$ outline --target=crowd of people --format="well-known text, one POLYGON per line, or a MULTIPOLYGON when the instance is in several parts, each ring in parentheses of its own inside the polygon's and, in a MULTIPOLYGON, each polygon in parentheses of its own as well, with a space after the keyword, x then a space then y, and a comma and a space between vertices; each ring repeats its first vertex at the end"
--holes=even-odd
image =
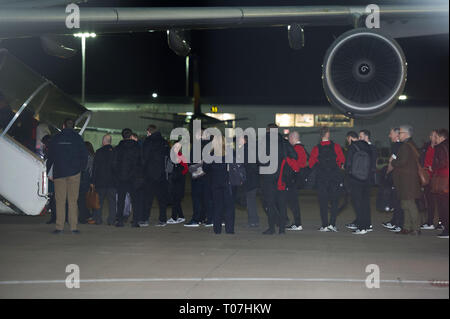
MULTIPOLYGON (((244 158, 242 162, 226 163, 227 150, 224 138, 203 139, 202 134, 192 137, 200 141, 202 149, 211 141, 213 146, 211 155, 218 161, 189 163, 181 151, 181 143, 176 143, 172 148, 153 124, 147 128, 147 136, 143 142, 129 128, 122 131, 122 141, 115 147, 111 146, 112 140, 111 135, 104 135, 102 142, 103 146, 95 152, 92 145, 75 132, 73 120, 68 119, 64 123, 62 131, 54 136, 42 138, 48 170, 54 185, 54 196, 50 201, 52 216, 51 222, 56 222, 55 234, 62 234, 67 217, 72 233, 79 233, 77 223, 103 224, 102 213, 104 201, 108 200, 109 213, 106 223, 123 228, 128 218, 125 214, 127 198, 130 198, 132 210, 131 227, 148 227, 153 202, 156 196, 159 207, 158 227, 174 224, 184 223, 185 227, 212 227, 216 234, 221 234, 224 227, 227 234, 235 234, 235 208, 238 189, 244 191, 248 217, 248 227, 259 227, 257 195, 259 189, 262 195, 262 205, 268 218, 268 228, 262 234, 271 235, 276 233, 285 234, 286 230, 303 231, 298 191, 303 188, 316 189, 320 208, 321 232, 338 232, 336 222, 339 210, 339 199, 344 192, 350 196, 355 215, 354 221, 345 225, 356 235, 364 235, 372 231, 370 196, 372 187, 377 184, 379 195, 390 193, 385 205, 393 212, 393 218, 382 226, 403 235, 420 235, 422 230, 441 228, 440 238, 448 238, 448 184, 449 168, 448 131, 444 129, 434 130, 430 136, 430 142, 419 149, 413 141, 413 127, 406 125, 391 129, 389 135, 392 145, 389 163, 381 172, 376 169, 378 152, 371 140, 371 133, 367 130, 347 132, 345 148, 334 142, 327 127, 320 127, 320 141, 309 153, 301 142, 299 133, 294 131, 287 136, 278 134, 278 167, 273 174, 259 174, 260 166, 269 165, 251 161, 247 135, 234 140, 234 153, 243 147, 244 158), (191 220, 186 221, 181 204, 185 194, 186 177, 189 173, 191 178, 193 212, 191 220), (98 209, 91 211, 86 207, 86 193, 94 189, 98 193, 100 205, 98 209), (426 222, 422 224, 417 202, 425 197, 427 211, 426 222), (292 211, 293 223, 289 223, 288 208, 292 211), (172 215, 167 219, 167 208, 172 208, 172 215), (434 224, 436 208, 439 216, 438 222, 434 224), (424 183, 422 174, 424 170, 428 176, 424 183), (222 152, 215 153, 222 147, 222 152)), ((270 154, 270 129, 278 129, 274 123, 267 126, 266 151, 270 154)))

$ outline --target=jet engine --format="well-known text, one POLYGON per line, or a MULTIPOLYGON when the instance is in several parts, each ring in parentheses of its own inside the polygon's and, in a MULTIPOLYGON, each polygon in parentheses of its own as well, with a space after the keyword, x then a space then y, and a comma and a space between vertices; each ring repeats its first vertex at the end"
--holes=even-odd
POLYGON ((184 57, 188 56, 191 52, 191 47, 189 43, 189 35, 190 37, 189 31, 180 30, 176 30, 174 29, 172 30, 168 30, 167 33, 168 44, 170 48, 171 49, 179 56, 184 57))
POLYGON ((367 117, 378 115, 391 109, 397 102, 405 87, 407 75, 407 65, 403 51, 395 40, 373 29, 354 29, 343 34, 337 38, 327 52, 323 63, 323 84, 325 92, 330 102, 348 116, 356 118, 367 117))

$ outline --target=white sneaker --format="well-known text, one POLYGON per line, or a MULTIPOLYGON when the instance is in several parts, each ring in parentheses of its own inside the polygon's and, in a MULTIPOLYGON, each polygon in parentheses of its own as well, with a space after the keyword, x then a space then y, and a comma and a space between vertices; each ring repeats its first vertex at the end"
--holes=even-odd
POLYGON ((421 229, 424 230, 434 230, 436 229, 434 225, 431 225, 425 224, 421 226, 421 229))
POLYGON ((372 232, 373 231, 373 227, 371 224, 368 229, 365 230, 368 232, 372 232))
POLYGON ((401 232, 402 230, 402 228, 398 226, 393 227, 395 228, 390 229, 390 231, 394 232, 398 233, 396 232, 401 232))
POLYGON ((198 223, 194 222, 190 222, 185 224, 184 223, 184 227, 198 227, 201 225, 198 223))
POLYGON ((353 232, 352 233, 352 234, 359 235, 364 235, 368 233, 368 231, 364 229, 362 230, 359 229, 353 232))
POLYGON ((389 222, 386 223, 382 223, 382 224, 385 228, 392 229, 396 226, 394 225, 389 222))
POLYGON ((329 225, 328 228, 329 230, 334 232, 338 232, 338 230, 335 226, 329 225))
POLYGON ((330 229, 327 227, 322 227, 318 230, 321 232, 330 232, 330 229))
POLYGON ((300 226, 293 225, 289 227, 288 226, 287 230, 298 231, 302 231, 303 229, 303 228, 300 224, 300 226))
POLYGON ((177 224, 177 220, 176 222, 173 218, 169 218, 171 219, 167 220, 167 224, 177 224))
POLYGON ((164 227, 168 224, 165 222, 157 222, 159 223, 154 226, 158 227, 164 227))
POLYGON ((139 227, 149 227, 149 223, 147 222, 140 222, 138 223, 139 227))
POLYGON ((213 227, 213 224, 205 224, 207 223, 203 224, 205 228, 206 227, 213 227))
POLYGON ((179 223, 181 223, 185 222, 185 218, 178 218, 176 221, 177 225, 179 223))

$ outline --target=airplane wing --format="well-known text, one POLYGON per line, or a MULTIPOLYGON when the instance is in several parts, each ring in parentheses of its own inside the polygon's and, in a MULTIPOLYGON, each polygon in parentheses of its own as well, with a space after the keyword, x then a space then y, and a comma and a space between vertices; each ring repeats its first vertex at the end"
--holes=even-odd
MULTIPOLYGON (((278 6, 270 7, 183 7, 164 8, 146 7, 134 8, 120 7, 80 7, 79 17, 80 29, 69 29, 66 25, 66 20, 71 13, 66 13, 66 6, 50 7, 45 9, 32 7, 17 8, 0 2, 0 38, 27 37, 46 34, 70 34, 87 31, 101 33, 145 32, 151 30, 164 30, 179 29, 186 30, 254 27, 285 27, 293 24, 297 24, 303 27, 316 26, 361 26, 368 13, 365 6, 298 6, 282 7, 278 6)), ((380 15, 382 23, 388 29, 395 29, 395 37, 424 35, 439 33, 448 33, 448 20, 449 4, 444 2, 429 2, 425 5, 414 4, 396 5, 380 5, 380 15), (394 23, 398 24, 393 28, 388 27, 394 23), (414 22, 419 23, 414 28, 414 22)), ((61 1, 42 0, 42 3, 49 2, 67 2, 61 1)))
POLYGON ((7 8, 45 8, 49 7, 67 5, 71 3, 86 3, 88 0, 76 0, 78 1, 72 0, 0 0, 0 8, 4 9, 7 8))

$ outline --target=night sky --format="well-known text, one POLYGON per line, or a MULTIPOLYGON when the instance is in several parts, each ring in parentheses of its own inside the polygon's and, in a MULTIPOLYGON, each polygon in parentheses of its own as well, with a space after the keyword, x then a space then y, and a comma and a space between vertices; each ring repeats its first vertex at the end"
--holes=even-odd
MULTIPOLYGON (((224 98, 234 97, 236 101, 267 101, 279 103, 306 103, 310 101, 325 101, 321 79, 321 67, 326 50, 337 36, 346 31, 346 28, 306 28, 306 47, 301 51, 294 51, 289 48, 286 28, 270 28, 197 31, 192 32, 192 51, 200 56, 201 96, 224 98)), ((168 48, 165 31, 154 33, 103 35, 87 41, 87 95, 129 96, 134 95, 148 95, 156 91, 161 96, 185 96, 185 58, 179 57, 168 48)), ((409 70, 406 93, 414 99, 429 101, 448 101, 448 66, 449 43, 447 35, 399 40, 407 58, 409 70)), ((77 95, 81 89, 81 53, 66 61, 45 54, 38 39, 14 39, 1 42, 0 47, 5 47, 31 67, 52 81, 67 93, 77 95)), ((144 6, 171 6, 277 5, 362 4, 360 1, 265 1, 92 1, 90 6, 144 6)), ((377 3, 401 3, 406 1, 371 1, 377 3)), ((77 47, 82 47, 77 39, 77 47)))

